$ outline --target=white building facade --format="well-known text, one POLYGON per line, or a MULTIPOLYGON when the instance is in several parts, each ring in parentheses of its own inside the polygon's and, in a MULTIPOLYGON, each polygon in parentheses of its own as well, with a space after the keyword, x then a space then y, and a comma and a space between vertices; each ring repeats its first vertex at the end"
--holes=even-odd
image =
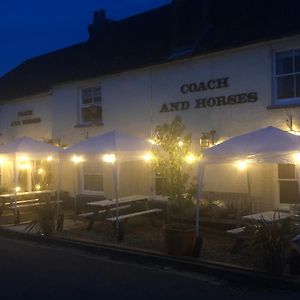
MULTIPOLYGON (((40 140, 57 143, 64 146, 71 145, 89 137, 116 129, 142 138, 149 139, 157 126, 171 121, 176 116, 180 116, 188 132, 192 134, 194 150, 200 151, 200 137, 207 136, 212 144, 221 142, 231 137, 268 126, 272 126, 296 133, 300 130, 300 34, 247 44, 239 47, 186 57, 99 76, 53 84, 47 92, 12 99, 2 102, 0 120, 1 144, 24 135, 40 140)), ((251 168, 250 175, 254 211, 273 209, 286 204, 286 197, 280 189, 280 179, 296 181, 296 175, 286 178, 279 178, 278 165, 270 164, 251 168)), ((93 164, 79 170, 80 176, 78 180, 71 163, 65 161, 62 188, 73 194, 100 194, 108 197, 112 194, 111 175, 104 165, 96 169, 93 164), (101 184, 96 183, 102 175, 101 184)), ((223 165, 207 168, 204 185, 205 191, 245 193, 248 191, 246 176, 242 175, 232 166, 223 165)), ((124 168, 124 174, 131 178, 130 184, 121 185, 121 194, 126 195, 132 193, 151 193, 151 172, 148 166, 143 167, 133 164, 124 168), (133 177, 134 169, 137 175, 133 177)))

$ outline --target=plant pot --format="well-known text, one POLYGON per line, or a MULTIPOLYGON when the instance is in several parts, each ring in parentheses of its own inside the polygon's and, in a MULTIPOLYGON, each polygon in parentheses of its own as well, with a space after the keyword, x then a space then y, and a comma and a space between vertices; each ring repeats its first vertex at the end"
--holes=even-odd
POLYGON ((165 236, 165 240, 166 252, 171 255, 184 256, 192 256, 194 248, 195 242, 195 227, 190 225, 174 224, 166 224, 164 230, 165 236))

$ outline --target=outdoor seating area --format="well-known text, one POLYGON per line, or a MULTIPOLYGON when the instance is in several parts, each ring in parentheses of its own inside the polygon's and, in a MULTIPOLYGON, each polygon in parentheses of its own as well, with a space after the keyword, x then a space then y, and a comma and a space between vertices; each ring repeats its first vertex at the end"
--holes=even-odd
MULTIPOLYGON (((5 146, 0 153, 4 158, 12 160, 13 172, 12 183, 15 188, 9 193, 0 193, 1 215, 1 225, 12 230, 22 231, 28 234, 54 235, 62 238, 87 241, 93 243, 104 243, 150 251, 194 257, 196 259, 210 260, 253 268, 262 268, 262 257, 252 255, 255 236, 259 230, 273 226, 279 237, 285 239, 298 228, 299 210, 297 204, 291 205, 291 210, 280 211, 276 208, 264 211, 255 211, 259 197, 253 193, 253 177, 251 181, 245 164, 240 177, 244 176, 247 188, 245 192, 216 191, 203 189, 205 166, 217 162, 229 161, 235 167, 237 152, 232 156, 231 146, 236 151, 236 140, 226 142, 205 151, 198 163, 198 183, 191 191, 182 188, 180 194, 160 196, 149 193, 128 193, 123 197, 124 187, 120 184, 126 182, 127 189, 129 178, 135 176, 130 168, 129 174, 124 171, 125 165, 129 166, 138 160, 140 166, 145 154, 152 146, 148 142, 113 131, 105 134, 87 139, 66 149, 57 149, 53 146, 23 138, 5 146), (79 188, 71 193, 63 190, 62 186, 66 172, 63 166, 68 166, 72 169, 74 181, 77 181, 86 161, 96 164, 100 159, 110 176, 105 179, 111 193, 106 194, 101 192, 84 196, 79 188), (31 173, 31 181, 35 174, 39 181, 32 191, 21 190, 18 185, 24 181, 24 170, 31 173), (181 228, 190 232, 190 238, 184 242, 181 228), (46 177, 52 180, 51 189, 47 189, 43 181, 46 177), (284 233, 280 231, 286 224, 291 224, 284 233), (55 178, 47 175, 51 170, 55 174, 55 178), (178 248, 181 252, 173 251, 172 247, 178 248), (217 150, 221 147, 225 148, 225 152, 217 150), (180 243, 187 243, 182 249, 180 243), (37 149, 32 154, 29 149, 37 149)), ((258 164, 269 160, 278 162, 284 157, 294 161, 294 152, 288 154, 279 152, 279 157, 259 155, 259 162, 252 153, 251 164, 258 164)), ((93 181, 80 183, 90 188, 91 184, 103 190, 103 174, 94 176, 92 172, 87 178, 93 181)), ((274 131, 268 127, 253 135, 265 135, 265 131, 274 131)), ((291 150, 300 144, 297 137, 292 143, 291 150)), ((181 160, 181 164, 195 160, 190 158, 181 160)), ((258 150, 263 153, 268 150, 269 145, 258 150)), ((275 134, 285 134, 275 130, 275 134)))

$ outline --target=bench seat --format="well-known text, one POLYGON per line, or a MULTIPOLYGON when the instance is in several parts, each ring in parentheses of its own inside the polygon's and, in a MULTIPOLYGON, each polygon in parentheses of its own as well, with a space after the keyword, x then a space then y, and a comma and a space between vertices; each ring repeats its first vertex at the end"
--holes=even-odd
MULTIPOLYGON (((129 214, 123 215, 118 216, 119 223, 120 222, 126 220, 133 217, 141 216, 150 214, 157 213, 162 211, 162 209, 154 208, 156 209, 150 209, 133 213, 129 214)), ((117 217, 109 217, 111 218, 106 218, 106 220, 111 222, 115 222, 117 221, 117 217)))

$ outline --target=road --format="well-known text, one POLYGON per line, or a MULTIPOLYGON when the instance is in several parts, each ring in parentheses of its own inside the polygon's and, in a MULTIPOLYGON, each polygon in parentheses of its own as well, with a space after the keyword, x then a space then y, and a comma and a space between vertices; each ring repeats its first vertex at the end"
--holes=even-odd
POLYGON ((270 296, 274 299, 300 299, 300 292, 287 290, 274 290, 260 289, 252 290, 242 286, 231 286, 224 280, 194 274, 178 272, 171 269, 164 269, 160 267, 148 267, 121 262, 113 261, 107 258, 83 252, 84 251, 42 245, 37 243, 0 238, 0 284, 1 288, 0 297, 2 299, 127 299, 135 300, 143 299, 223 299, 265 299, 270 296))

